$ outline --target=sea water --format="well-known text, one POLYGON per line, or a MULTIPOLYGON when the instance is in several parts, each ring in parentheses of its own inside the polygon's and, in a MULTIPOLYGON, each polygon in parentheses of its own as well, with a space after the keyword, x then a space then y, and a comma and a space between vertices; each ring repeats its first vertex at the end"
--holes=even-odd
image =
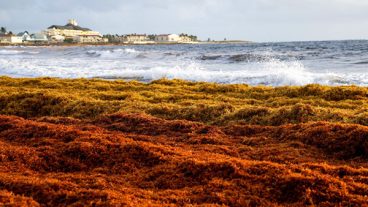
POLYGON ((0 47, 0 76, 21 77, 49 77, 72 78, 92 78, 138 80, 147 82, 163 78, 172 79, 183 79, 193 81, 201 81, 223 83, 243 83, 253 85, 266 85, 275 86, 316 84, 331 85, 351 85, 368 86, 368 41, 362 40, 349 41, 294 42, 278 43, 217 44, 160 45, 99 46, 69 47, 56 46, 46 47, 18 47, 14 46, 0 47))

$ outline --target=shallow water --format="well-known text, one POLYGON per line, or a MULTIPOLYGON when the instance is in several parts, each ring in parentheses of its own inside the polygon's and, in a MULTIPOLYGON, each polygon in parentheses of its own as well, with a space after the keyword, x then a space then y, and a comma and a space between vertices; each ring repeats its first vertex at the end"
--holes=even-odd
POLYGON ((197 81, 202 81, 222 83, 244 83, 252 85, 257 85, 261 84, 274 86, 293 85, 304 85, 314 83, 329 85, 353 85, 368 86, 368 41, 361 41, 335 41, 313 42, 272 43, 193 45, 148 45, 126 46, 97 46, 75 47, 0 47, 0 75, 15 77, 32 77, 91 78, 96 77, 110 79, 135 79, 143 81, 149 81, 164 78, 172 79, 176 78, 197 81))

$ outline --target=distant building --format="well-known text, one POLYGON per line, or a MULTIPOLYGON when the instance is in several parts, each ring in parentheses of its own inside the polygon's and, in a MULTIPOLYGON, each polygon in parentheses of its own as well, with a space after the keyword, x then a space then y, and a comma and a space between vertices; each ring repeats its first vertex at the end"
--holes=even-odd
POLYGON ((123 40, 123 42, 130 43, 143 43, 141 42, 145 43, 150 40, 146 34, 130 34, 128 35, 124 35, 123 40))
POLYGON ((108 41, 112 43, 122 43, 126 40, 125 39, 124 35, 106 35, 103 37, 108 38, 108 41))
POLYGON ((186 36, 180 36, 180 42, 185 42, 183 43, 188 42, 192 42, 192 39, 190 37, 186 36))
POLYGON ((61 40, 60 36, 64 36, 64 39, 69 39, 73 41, 84 43, 91 42, 100 42, 104 41, 101 34, 100 33, 96 31, 92 31, 91 29, 78 26, 78 24, 76 20, 73 19, 69 20, 67 24, 63 26, 57 25, 53 25, 43 32, 52 40, 61 40))
POLYGON ((17 36, 22 38, 23 42, 26 42, 31 41, 32 37, 31 39, 31 36, 28 31, 26 31, 24 32, 18 33, 17 36))
POLYGON ((123 35, 119 36, 121 35, 109 35, 111 34, 103 36, 108 39, 109 42, 114 43, 123 43, 124 41, 125 40, 123 35))
POLYGON ((65 37, 61 35, 56 35, 49 37, 49 41, 55 43, 60 43, 65 41, 65 37))
POLYGON ((179 35, 180 37, 180 42, 183 43, 190 43, 197 42, 197 36, 185 34, 181 34, 179 35))
POLYGON ((36 33, 31 35, 31 39, 29 40, 30 42, 39 43, 45 43, 49 41, 46 35, 42 33, 36 33))
POLYGON ((13 44, 18 44, 23 42, 23 41, 22 37, 13 35, 14 34, 0 34, 0 43, 13 44))
POLYGON ((154 41, 150 39, 148 35, 144 34, 128 34, 126 35, 107 35, 103 36, 105 37, 112 43, 117 43, 134 44, 147 44, 154 43, 154 41))
POLYGON ((179 35, 175 34, 160 34, 162 35, 158 35, 155 37, 155 41, 159 43, 176 43, 180 41, 180 39, 179 35))
POLYGON ((107 38, 103 38, 99 35, 78 35, 73 38, 73 42, 80 43, 101 43, 108 42, 108 39, 107 38))
POLYGON ((13 40, 13 42, 16 41, 16 43, 20 43, 18 39, 21 39, 23 43, 45 43, 49 41, 46 35, 42 33, 29 34, 28 30, 17 34, 17 40, 13 40))

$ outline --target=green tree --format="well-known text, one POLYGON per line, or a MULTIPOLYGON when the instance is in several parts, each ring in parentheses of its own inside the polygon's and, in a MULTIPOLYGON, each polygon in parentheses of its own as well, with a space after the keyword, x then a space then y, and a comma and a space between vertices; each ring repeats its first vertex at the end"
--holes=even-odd
POLYGON ((5 34, 7 31, 5 27, 1 27, 0 29, 0 33, 1 33, 5 34))
POLYGON ((73 39, 71 38, 66 38, 64 41, 64 43, 73 43, 73 39))
POLYGON ((103 38, 107 38, 108 40, 108 42, 113 42, 114 38, 114 36, 110 34, 107 34, 103 35, 103 38))
POLYGON ((189 38, 193 41, 197 41, 198 39, 198 37, 193 35, 190 35, 189 38))
POLYGON ((156 35, 152 34, 150 35, 148 35, 149 40, 155 40, 156 35))

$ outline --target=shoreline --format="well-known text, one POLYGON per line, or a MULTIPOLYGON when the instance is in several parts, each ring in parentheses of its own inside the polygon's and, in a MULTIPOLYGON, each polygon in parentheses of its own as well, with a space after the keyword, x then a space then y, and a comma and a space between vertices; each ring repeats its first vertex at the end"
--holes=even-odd
POLYGON ((23 44, 2 43, 0 43, 0 47, 11 46, 23 46, 48 47, 56 46, 65 47, 73 47, 94 46, 130 46, 135 45, 133 46, 146 45, 194 45, 215 44, 250 44, 255 42, 245 41, 212 41, 210 42, 198 42, 178 43, 144 43, 140 44, 134 43, 55 43, 37 44, 21 43, 23 44))
MULTIPOLYGON (((136 88, 140 91, 131 91, 138 94, 143 93, 145 89, 148 92, 156 90, 157 94, 152 94, 146 97, 148 101, 150 97, 160 97, 160 92, 167 95, 180 97, 189 94, 200 97, 204 94, 209 98, 209 102, 216 105, 221 105, 225 99, 228 104, 238 109, 242 108, 242 103, 251 106, 250 100, 254 99, 266 101, 265 103, 257 102, 257 107, 261 106, 270 107, 277 110, 272 112, 278 112, 279 107, 292 107, 297 103, 304 103, 320 112, 326 113, 329 111, 320 110, 324 108, 333 107, 328 105, 320 105, 320 101, 328 102, 335 101, 343 101, 340 104, 344 102, 355 101, 348 104, 354 104, 366 99, 368 99, 368 87, 352 85, 346 86, 331 86, 315 84, 310 84, 302 86, 267 86, 261 85, 253 86, 246 84, 224 84, 208 82, 198 82, 176 79, 171 80, 167 79, 162 79, 146 82, 135 80, 124 80, 120 79, 114 80, 110 80, 98 78, 76 78, 78 79, 45 77, 35 78, 14 78, 6 76, 0 76, 0 86, 5 87, 2 93, 11 96, 11 92, 6 90, 9 85, 11 90, 24 88, 28 88, 28 92, 51 89, 59 92, 63 95, 71 96, 75 92, 69 92, 69 95, 65 94, 68 89, 77 90, 75 93, 82 97, 88 97, 88 93, 81 95, 78 91, 91 91, 97 93, 118 93, 126 94, 127 91, 117 91, 121 87, 131 89, 136 88), (276 104, 278 99, 285 99, 284 105, 269 105, 267 102, 274 98, 276 104), (224 96, 224 100, 217 100, 216 96, 224 96), (172 94, 167 94, 166 90, 172 90, 172 94), (162 87, 162 90, 159 88, 155 90, 156 86, 162 87), (102 91, 97 90, 100 87, 102 91), (243 98, 237 98, 238 96, 243 98)), ((339 116, 327 118, 329 114, 322 114, 328 120, 336 120, 347 115, 338 110, 338 106, 335 106, 339 116)), ((348 120, 346 116, 344 120, 348 123, 353 123, 357 121, 355 116, 351 116, 348 120)), ((203 98, 191 100, 189 95, 188 100, 193 101, 193 104, 200 104, 203 98)), ((312 115, 313 119, 324 121, 318 113, 312 115)), ((357 108, 346 108, 345 111, 354 111, 361 113, 357 108)), ((19 91, 16 93, 28 93, 19 91)), ((163 99, 163 103, 169 100, 163 99)), ((214 117, 213 121, 219 118, 214 117)))
POLYGON ((176 78, 172 79, 163 78, 152 80, 146 80, 138 78, 134 78, 104 77, 80 77, 76 78, 54 77, 50 76, 30 77, 14 77, 6 75, 0 75, 0 80, 1 78, 32 80, 32 79, 47 80, 58 80, 62 81, 81 80, 99 81, 114 82, 135 82, 145 84, 150 84, 154 82, 167 81, 171 81, 175 82, 177 81, 182 82, 186 82, 192 84, 209 84, 227 86, 240 86, 255 87, 278 88, 286 88, 299 87, 316 86, 334 88, 354 87, 363 88, 368 88, 368 86, 357 85, 355 84, 336 85, 332 85, 316 83, 311 83, 303 85, 279 85, 277 86, 260 84, 258 85, 253 85, 246 83, 225 83, 206 81, 196 81, 176 78))

